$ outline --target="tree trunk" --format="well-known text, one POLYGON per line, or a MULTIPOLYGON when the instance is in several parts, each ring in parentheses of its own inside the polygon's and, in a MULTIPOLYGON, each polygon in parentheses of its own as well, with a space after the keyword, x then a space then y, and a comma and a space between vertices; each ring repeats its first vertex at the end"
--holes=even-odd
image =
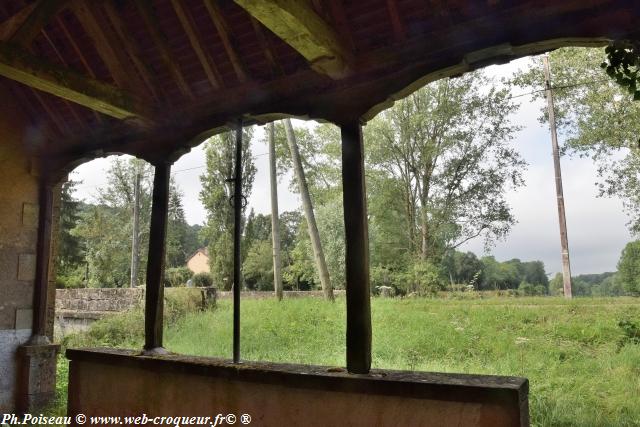
POLYGON ((287 140, 291 153, 292 161, 302 200, 303 207, 314 254, 314 259, 326 300, 334 300, 333 290, 328 270, 321 243, 307 184, 294 132, 291 123, 289 119, 285 119, 284 122, 287 140))
POLYGON ((133 288, 137 286, 138 282, 139 258, 139 246, 140 242, 139 235, 139 226, 140 214, 139 210, 140 198, 140 183, 141 179, 140 160, 136 160, 136 174, 134 186, 134 195, 133 218, 132 245, 131 266, 130 287, 133 288))
POLYGON ((278 300, 282 300, 283 296, 282 279, 281 260, 280 236, 278 203, 277 192, 277 183, 275 145, 274 125, 272 121, 268 126, 269 155, 270 165, 271 210, 272 246, 273 260, 274 286, 275 292, 278 300))

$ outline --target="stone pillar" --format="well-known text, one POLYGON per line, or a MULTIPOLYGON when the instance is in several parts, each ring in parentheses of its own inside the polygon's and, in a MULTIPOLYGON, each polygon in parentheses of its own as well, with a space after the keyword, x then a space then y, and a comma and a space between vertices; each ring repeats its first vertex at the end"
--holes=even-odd
POLYGON ((50 274, 52 238, 52 230, 54 202, 54 186, 42 178, 39 184, 39 205, 34 294, 33 295, 33 309, 31 337, 27 344, 20 347, 18 351, 19 364, 17 408, 23 412, 32 411, 49 403, 55 397, 56 369, 57 355, 59 351, 59 345, 52 344, 48 336, 48 332, 50 324, 49 318, 50 274))
POLYGON ((346 260, 346 303, 347 309, 346 346, 347 370, 351 373, 365 374, 369 372, 371 364, 371 320, 370 297, 368 224, 365 181, 363 143, 361 128, 359 121, 341 125, 342 147, 342 173, 346 260))

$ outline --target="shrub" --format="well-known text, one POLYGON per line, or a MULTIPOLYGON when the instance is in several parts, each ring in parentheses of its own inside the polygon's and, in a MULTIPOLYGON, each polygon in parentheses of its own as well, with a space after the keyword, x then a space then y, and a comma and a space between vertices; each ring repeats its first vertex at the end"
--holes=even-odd
POLYGON ((176 267, 174 268, 169 268, 165 271, 164 284, 165 287, 175 287, 184 286, 189 279, 194 275, 187 267, 176 267))
POLYGON ((618 343, 618 349, 628 344, 640 344, 640 326, 636 323, 628 319, 623 319, 618 322, 618 327, 622 330, 623 334, 621 338, 618 343))
POLYGON ((433 296, 439 291, 444 290, 446 286, 439 267, 429 262, 420 261, 412 265, 407 272, 400 276, 401 280, 400 285, 406 293, 413 293, 422 296, 428 295, 433 296))
POLYGON ((213 281, 212 277, 209 273, 203 272, 204 273, 199 273, 193 276, 192 281, 193 279, 193 285, 196 287, 209 287, 213 286, 213 281))

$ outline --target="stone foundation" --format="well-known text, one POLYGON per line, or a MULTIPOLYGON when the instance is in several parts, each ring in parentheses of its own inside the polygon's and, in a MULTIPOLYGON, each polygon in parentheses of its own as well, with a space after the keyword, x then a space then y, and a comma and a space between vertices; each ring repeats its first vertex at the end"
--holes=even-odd
POLYGON ((27 345, 22 346, 18 349, 19 365, 19 398, 17 408, 19 412, 30 412, 45 407, 55 396, 56 374, 57 356, 61 346, 55 344, 41 345, 27 345))

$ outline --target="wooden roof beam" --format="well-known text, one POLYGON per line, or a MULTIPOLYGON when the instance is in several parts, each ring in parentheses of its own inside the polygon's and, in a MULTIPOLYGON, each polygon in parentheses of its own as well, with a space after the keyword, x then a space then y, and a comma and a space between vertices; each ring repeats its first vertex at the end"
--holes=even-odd
POLYGON ((102 14, 100 10, 93 10, 98 5, 91 2, 75 1, 73 10, 89 37, 93 42, 98 53, 104 62, 117 85, 122 88, 143 95, 143 91, 144 85, 131 64, 125 50, 114 33, 106 26, 102 26, 103 19, 100 19, 102 14))
POLYGON ((344 78, 349 74, 351 53, 340 43, 339 38, 331 27, 314 11, 312 6, 309 2, 294 0, 233 0, 284 41, 290 45, 307 59, 314 70, 336 79, 344 78))
POLYGON ((220 74, 210 56, 205 50, 195 29, 196 27, 191 16, 187 10, 183 7, 182 0, 171 0, 175 12, 184 30, 187 35, 193 50, 194 50, 201 64, 210 83, 214 89, 219 89, 221 85, 222 81, 220 74))
POLYGON ((73 102, 94 110, 119 119, 137 118, 145 121, 149 119, 149 110, 146 105, 139 101, 134 97, 108 84, 87 77, 74 71, 45 62, 27 51, 11 44, 0 42, 0 75, 28 86, 73 102))
POLYGON ((161 31, 160 26, 154 11, 153 6, 148 0, 134 0, 138 10, 144 22, 145 27, 152 39, 161 56, 162 60, 165 64, 181 92, 184 96, 190 99, 195 99, 193 94, 170 50, 167 41, 166 35, 161 31))
POLYGON ((69 2, 69 0, 38 0, 33 6, 30 13, 24 13, 24 9, 15 16, 14 22, 10 25, 16 28, 10 28, 12 34, 3 34, 7 37, 1 40, 6 40, 18 45, 25 47, 29 45, 51 19, 61 11, 69 2))
POLYGON ((237 53, 235 46, 234 48, 235 43, 233 39, 228 25, 222 13, 216 0, 205 0, 205 5, 224 46, 226 52, 231 62, 237 77, 240 82, 247 80, 247 74, 245 70, 245 67, 237 53))

